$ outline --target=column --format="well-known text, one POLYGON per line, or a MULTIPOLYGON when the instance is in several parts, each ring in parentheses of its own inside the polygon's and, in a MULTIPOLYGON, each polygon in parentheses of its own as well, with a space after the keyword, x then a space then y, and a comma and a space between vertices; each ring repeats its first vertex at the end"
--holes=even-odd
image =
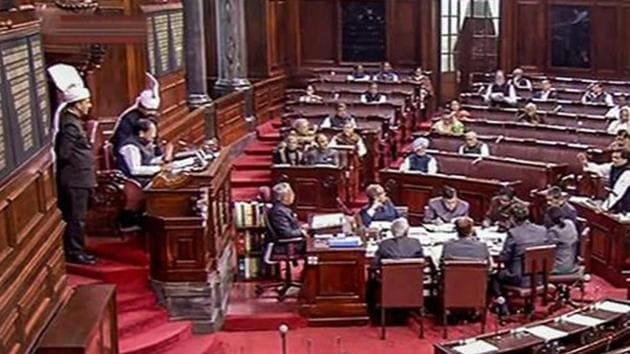
POLYGON ((221 95, 237 90, 244 90, 249 89, 251 85, 247 78, 247 66, 245 24, 244 0, 216 0, 217 31, 218 75, 218 79, 215 84, 215 91, 221 95))

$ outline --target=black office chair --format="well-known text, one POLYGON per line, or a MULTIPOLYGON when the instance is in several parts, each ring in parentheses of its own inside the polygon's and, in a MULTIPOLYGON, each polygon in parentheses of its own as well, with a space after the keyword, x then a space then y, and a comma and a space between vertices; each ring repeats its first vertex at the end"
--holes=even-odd
POLYGON ((267 213, 264 213, 263 216, 266 227, 266 235, 269 242, 266 244, 263 262, 269 266, 277 266, 284 263, 284 277, 282 281, 259 285, 256 288, 256 293, 259 297, 267 290, 272 289, 277 292, 277 300, 281 302, 287 297, 287 293, 291 287, 301 288, 302 284, 294 281, 292 276, 291 265, 299 260, 304 258, 303 251, 305 246, 303 237, 287 238, 279 239, 269 221, 267 213))

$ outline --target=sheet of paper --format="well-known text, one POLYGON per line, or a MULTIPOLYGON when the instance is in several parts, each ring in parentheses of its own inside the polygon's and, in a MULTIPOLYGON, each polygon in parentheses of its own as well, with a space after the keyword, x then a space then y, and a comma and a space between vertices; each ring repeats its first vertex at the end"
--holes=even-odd
POLYGON ((605 301, 596 305, 597 308, 605 311, 617 313, 626 313, 630 312, 630 306, 621 303, 610 301, 605 301))
POLYGON ((455 228, 454 224, 443 224, 439 225, 431 224, 424 224, 423 226, 427 231, 432 232, 454 232, 455 228))
POLYGON ((498 351, 498 348, 482 340, 475 340, 475 341, 462 345, 451 348, 459 353, 464 354, 480 354, 489 353, 493 352, 498 351))
POLYGON ((313 216, 311 223, 311 228, 317 229, 340 226, 344 223, 344 213, 332 213, 330 214, 325 214, 317 215, 313 216))
POLYGON ((530 327, 524 329, 524 331, 529 333, 546 341, 550 341, 558 339, 564 337, 568 335, 568 333, 547 326, 541 325, 540 326, 530 327))
POLYGON ((565 318, 565 321, 571 323, 583 326, 590 327, 594 327, 601 324, 605 322, 603 320, 583 315, 577 314, 565 318))
POLYGON ((383 230, 387 230, 391 229, 391 222, 383 221, 374 221, 370 223, 369 228, 372 229, 383 230))

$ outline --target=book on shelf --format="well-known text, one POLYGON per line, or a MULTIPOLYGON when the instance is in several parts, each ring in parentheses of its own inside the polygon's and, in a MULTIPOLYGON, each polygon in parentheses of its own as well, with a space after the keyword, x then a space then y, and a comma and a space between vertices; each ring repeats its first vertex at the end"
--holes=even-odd
POLYGON ((265 203, 257 201, 253 201, 249 202, 235 202, 235 211, 234 211, 236 227, 239 228, 260 228, 264 227, 264 212, 269 206, 265 203))

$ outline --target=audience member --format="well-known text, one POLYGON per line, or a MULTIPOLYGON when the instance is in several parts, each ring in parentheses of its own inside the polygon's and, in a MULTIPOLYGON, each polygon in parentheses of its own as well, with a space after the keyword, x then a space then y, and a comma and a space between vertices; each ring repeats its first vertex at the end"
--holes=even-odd
POLYGON ((552 207, 547 210, 551 223, 548 227, 548 235, 549 243, 556 245, 555 263, 553 273, 558 274, 568 274, 576 272, 578 269, 577 261, 578 243, 578 232, 576 226, 573 221, 564 217, 564 213, 560 208, 552 207))
POLYGON ((491 105, 515 105, 517 102, 517 97, 515 87, 511 84, 506 81, 505 75, 502 70, 498 70, 495 75, 495 79, 493 83, 488 86, 483 96, 485 101, 491 105))
POLYGON ((424 258, 422 244, 416 239, 408 237, 409 225, 407 219, 403 218, 397 218, 392 222, 391 229, 393 237, 382 241, 380 243, 372 261, 373 266, 378 267, 383 259, 396 259, 419 258, 424 258))
POLYGON ((350 81, 368 81, 371 79, 370 75, 365 72, 363 65, 359 64, 357 65, 356 65, 351 74, 347 76, 347 80, 350 81))
POLYGON ((455 221, 455 228, 458 238, 459 239, 448 241, 444 244, 441 259, 442 261, 447 260, 465 260, 488 261, 488 265, 490 265, 491 260, 487 245, 474 237, 474 221, 468 217, 461 217, 455 221))
POLYGON ((416 171, 426 173, 433 174, 438 172, 438 166, 435 158, 427 153, 426 150, 429 145, 428 139, 420 137, 414 140, 412 144, 413 152, 412 154, 406 157, 400 167, 400 171, 406 172, 409 171, 416 171))
POLYGON ((584 104, 605 104, 611 107, 614 106, 613 96, 611 95, 604 90, 603 86, 600 82, 596 82, 588 86, 587 90, 581 98, 581 102, 584 104))
POLYGON ((630 132, 630 107, 625 107, 620 110, 619 119, 611 121, 606 131, 610 134, 616 134, 620 131, 625 131, 630 132))
POLYGON ((551 83, 548 79, 544 79, 541 83, 541 89, 534 94, 533 98, 542 101, 557 100, 558 98, 558 94, 556 90, 552 87, 551 83))
POLYGON ((327 136, 323 134, 317 134, 315 138, 316 146, 307 151, 304 158, 307 165, 328 165, 339 166, 339 155, 337 151, 329 147, 329 142, 327 136))
POLYGON ((399 75, 395 73, 390 63, 389 62, 385 62, 383 63, 382 63, 380 72, 378 74, 374 75, 373 79, 377 81, 394 82, 399 81, 399 75))
POLYGON ((153 176, 160 172, 164 168, 164 164, 171 163, 173 156, 172 144, 164 154, 155 147, 154 143, 157 133, 157 127, 153 121, 146 119, 140 119, 134 127, 134 135, 129 137, 122 143, 118 154, 122 159, 117 161, 120 168, 125 175, 138 181, 142 186, 146 186, 152 179, 153 176))
POLYGON ((524 74, 523 70, 521 68, 518 68, 514 69, 512 74, 512 78, 509 82, 509 84, 515 85, 513 86, 518 89, 522 89, 531 91, 532 89, 532 84, 530 80, 523 76, 524 74))
POLYGON ((630 151, 630 132, 626 130, 619 130, 615 136, 614 140, 609 144, 608 149, 611 150, 618 150, 622 149, 625 150, 630 151))
POLYGON ((576 208, 568 201, 569 195, 561 190, 561 188, 557 186, 551 186, 545 193, 547 208, 544 215, 544 223, 548 226, 552 224, 552 220, 550 214, 548 213, 549 209, 554 208, 559 209, 562 213, 562 218, 571 220, 577 226, 577 220, 578 214, 576 208))
POLYGON ((433 124, 431 130, 439 134, 448 135, 461 135, 465 132, 465 127, 463 123, 456 118, 454 113, 448 112, 444 112, 439 120, 433 124))
POLYGON ((367 92, 364 93, 361 97, 361 102, 364 103, 369 103, 374 104, 383 103, 387 101, 386 95, 379 93, 378 88, 378 84, 376 83, 371 83, 367 92))
POLYGON ((518 116, 517 121, 522 122, 533 124, 544 124, 545 122, 542 116, 538 114, 536 104, 532 102, 528 102, 524 107, 524 112, 518 116))
POLYGON ((308 85, 306 89, 305 94, 299 97, 299 102, 310 103, 319 103, 323 102, 323 97, 320 96, 315 93, 315 89, 313 85, 308 85))
POLYGON ((290 134, 284 141, 280 143, 273 153, 272 160, 274 164, 287 164, 292 166, 301 165, 303 164, 303 153, 301 149, 299 144, 298 139, 294 134, 290 134))
POLYGON ((371 184, 366 189, 366 194, 368 198, 368 204, 360 210, 359 215, 363 226, 368 227, 374 221, 382 221, 391 222, 400 217, 399 213, 387 195, 383 187, 378 184, 371 184))
POLYGON ((524 202, 515 196, 512 187, 506 186, 500 190, 498 195, 494 196, 491 200, 489 208, 486 213, 482 224, 484 227, 497 226, 500 231, 506 231, 512 227, 511 212, 512 208, 516 205, 524 205, 524 202))
POLYGON ((331 128, 342 129, 347 122, 351 122, 356 128, 356 122, 353 116, 348 112, 347 105, 342 102, 336 104, 336 110, 335 114, 330 116, 326 117, 320 126, 322 128, 331 128))
POLYGON ((473 131, 470 131, 464 134, 464 144, 460 146, 458 150, 459 154, 467 155, 490 156, 490 151, 488 145, 478 140, 477 134, 473 131))
POLYGON ((292 130, 289 134, 296 137, 298 144, 302 149, 306 149, 310 148, 313 144, 315 139, 316 132, 316 128, 311 126, 308 120, 304 118, 299 118, 294 120, 292 126, 292 130))
POLYGON ((584 165, 584 171, 596 173, 607 179, 610 192, 608 196, 601 206, 601 210, 613 213, 620 213, 624 214, 630 211, 630 192, 628 187, 630 187, 630 171, 628 168, 630 156, 630 152, 623 150, 618 151, 613 151, 610 163, 601 164, 597 164, 589 162, 585 154, 578 154, 578 159, 584 165))
POLYGON ((343 127, 342 132, 338 133, 331 139, 330 144, 331 147, 340 146, 352 146, 356 148, 356 151, 359 157, 364 157, 367 153, 367 149, 363 140, 361 136, 355 132, 355 126, 350 122, 346 122, 343 127))
POLYGON ((424 219, 424 223, 431 223, 435 224, 452 223, 458 218, 468 216, 469 212, 469 203, 458 198, 457 192, 453 187, 445 186, 440 197, 430 199, 425 209, 424 219))
POLYGON ((630 95, 626 95, 623 97, 619 98, 619 103, 615 105, 615 106, 608 110, 609 111, 605 114, 606 118, 613 119, 620 119, 621 111, 623 108, 630 109, 630 95))
POLYGON ((461 119, 470 118, 471 116, 470 112, 462 108, 460 103, 457 99, 453 99, 450 103, 448 107, 456 119, 461 119))

